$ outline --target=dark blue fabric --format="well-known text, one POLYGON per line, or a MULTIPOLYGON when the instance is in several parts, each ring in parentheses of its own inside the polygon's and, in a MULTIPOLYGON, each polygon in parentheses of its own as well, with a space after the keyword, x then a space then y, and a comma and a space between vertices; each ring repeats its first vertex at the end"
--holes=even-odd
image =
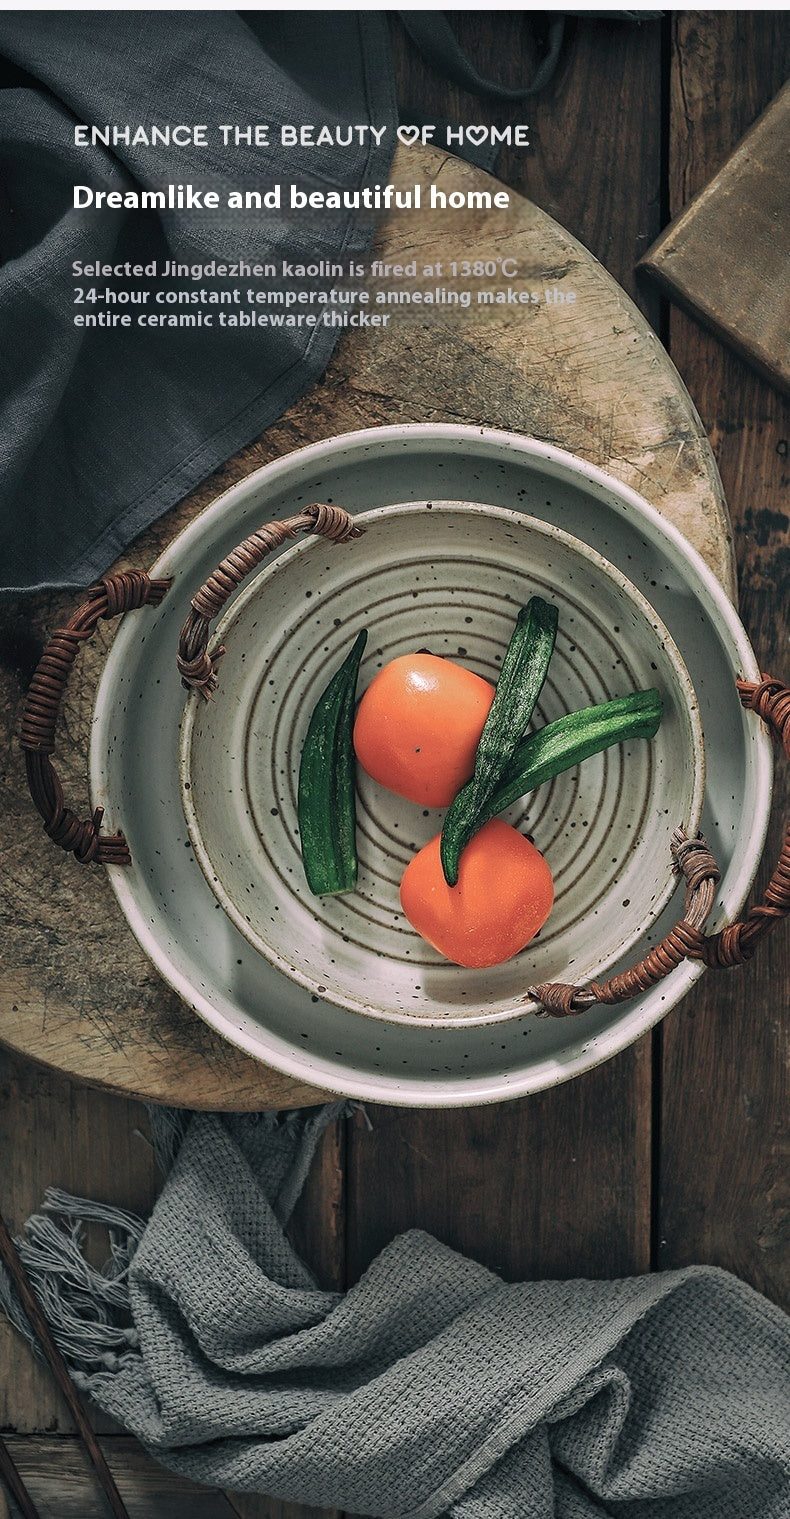
POLYGON ((550 80, 556 69, 564 34, 565 13, 551 12, 548 30, 548 46, 530 81, 516 88, 509 88, 480 74, 463 51, 445 13, 440 11, 404 11, 399 13, 404 27, 424 56, 437 70, 471 93, 494 100, 513 102, 524 100, 542 89, 550 80))
MULTIPOLYGON (((105 569, 135 535, 282 412, 323 371, 336 340, 336 328, 238 330, 81 329, 74 326, 72 261, 270 262, 345 261, 366 251, 372 228, 346 212, 293 217, 273 213, 72 210, 72 186, 157 189, 168 182, 264 189, 277 181, 340 190, 387 180, 397 119, 386 17, 374 12, 142 13, 71 12, 0 12, 0 252, 0 583, 7 591, 83 585, 105 569), (74 124, 208 123, 209 148, 75 147, 74 124), (372 138, 349 148, 282 149, 279 125, 324 122, 388 126, 379 147, 372 138), (269 123, 274 147, 221 147, 219 123, 269 123)), ((99 280, 100 288, 142 286, 145 280, 99 280)))

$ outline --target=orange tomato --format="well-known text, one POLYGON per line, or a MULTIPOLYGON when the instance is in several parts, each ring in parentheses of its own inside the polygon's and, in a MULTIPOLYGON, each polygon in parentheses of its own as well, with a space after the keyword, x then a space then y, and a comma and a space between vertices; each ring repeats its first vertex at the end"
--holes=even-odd
POLYGON ((396 794, 425 807, 447 807, 472 774, 478 742, 495 693, 492 685, 476 674, 448 660, 428 653, 397 657, 377 673, 359 703, 354 730, 354 748, 359 763, 372 778, 396 794))
POLYGON ((498 817, 486 823, 462 852, 457 886, 451 888, 442 876, 439 834, 410 861, 401 881, 400 898, 404 914, 419 934, 448 959, 464 967, 481 968, 505 962, 525 947, 549 917, 554 897, 552 874, 543 856, 522 834, 498 817))

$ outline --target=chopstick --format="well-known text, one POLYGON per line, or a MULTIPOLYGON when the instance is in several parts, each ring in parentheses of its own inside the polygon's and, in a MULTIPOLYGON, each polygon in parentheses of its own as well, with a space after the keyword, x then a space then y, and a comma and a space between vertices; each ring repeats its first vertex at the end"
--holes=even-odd
MULTIPOLYGON (((11 1494, 20 1510, 23 1519, 41 1519, 40 1511, 36 1507, 1 1436, 0 1439, 0 1472, 11 1494)), ((5 1504, 2 1489, 0 1489, 0 1498, 2 1502, 0 1513, 9 1514, 5 1504)))
MULTIPOLYGON (((0 1212, 0 1258, 11 1276, 22 1306, 48 1363, 54 1378, 69 1407, 83 1445, 96 1473, 97 1479, 117 1519, 129 1519, 129 1515, 121 1497, 62 1357, 53 1339, 48 1325, 23 1266, 4 1218, 0 1212)), ((41 1519, 32 1507, 29 1511, 29 1519, 41 1519)))

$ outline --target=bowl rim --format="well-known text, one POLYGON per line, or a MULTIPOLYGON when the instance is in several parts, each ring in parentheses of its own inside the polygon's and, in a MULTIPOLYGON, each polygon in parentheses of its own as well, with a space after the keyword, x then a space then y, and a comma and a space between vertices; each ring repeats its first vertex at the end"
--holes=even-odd
MULTIPOLYGON (((401 1024, 415 1029, 467 1030, 472 1027, 491 1027, 538 1011, 539 1004, 524 995, 493 1012, 474 1014, 410 1014, 384 1009, 353 995, 330 991, 323 978, 311 975, 272 946, 253 926, 233 898, 206 843, 192 778, 192 759, 196 720, 206 703, 194 688, 187 695, 181 724, 178 765, 181 800, 193 853, 215 898, 246 941, 276 969, 312 995, 320 994, 329 1003, 378 1022, 401 1024)), ((705 798, 705 747, 698 702, 690 676, 674 639, 647 599, 619 568, 567 530, 523 512, 483 503, 434 498, 430 502, 414 501, 391 504, 355 514, 354 523, 369 529, 383 521, 431 514, 431 520, 460 515, 486 521, 492 518, 526 535, 533 534, 568 548, 617 587, 664 647, 691 731, 693 782, 687 817, 683 820, 691 838, 698 832, 705 798)), ((231 644, 234 625, 266 593, 273 580, 284 575, 305 556, 325 554, 325 542, 311 534, 290 545, 272 560, 265 561, 224 611, 211 636, 210 649, 231 644)), ((573 978, 584 983, 607 976, 659 918, 678 888, 678 875, 667 858, 666 881, 634 928, 599 962, 573 978)))
MULTIPOLYGON (((251 517, 264 509, 266 495, 315 466, 330 467, 337 456, 358 459, 374 449, 392 458, 402 448, 417 454, 443 449, 501 461, 505 455, 528 470, 542 464, 548 474, 605 501, 617 517, 634 514, 652 540, 670 546, 682 563, 694 595, 701 596, 708 618, 716 627, 730 668, 750 680, 760 680, 759 666, 735 607, 711 568, 679 528, 630 485, 579 455, 523 433, 471 423, 413 422, 356 429, 316 441, 274 458, 220 493, 169 542, 148 573, 183 581, 182 560, 199 553, 204 536, 221 540, 224 520, 235 504, 251 517)), ((684 961, 666 982, 666 996, 647 992, 596 1034, 580 1029, 559 1058, 476 1075, 473 1082, 416 1075, 405 1078, 317 1058, 242 1014, 235 1020, 202 990, 175 959, 136 896, 135 875, 127 867, 106 866, 108 880, 132 933, 163 979, 191 1010, 232 1045, 284 1074, 323 1090, 368 1101, 412 1107, 462 1108, 514 1099, 566 1082, 622 1052, 660 1022, 705 971, 702 962, 684 961)), ((728 868, 726 890, 718 897, 718 910, 730 920, 746 901, 765 842, 771 809, 773 753, 768 733, 756 725, 746 775, 754 811, 748 842, 735 871, 728 868)), ((122 680, 129 650, 139 642, 139 632, 130 620, 120 628, 111 648, 95 696, 89 756, 90 793, 94 803, 102 802, 111 816, 119 805, 108 790, 107 762, 112 740, 110 695, 122 680)))

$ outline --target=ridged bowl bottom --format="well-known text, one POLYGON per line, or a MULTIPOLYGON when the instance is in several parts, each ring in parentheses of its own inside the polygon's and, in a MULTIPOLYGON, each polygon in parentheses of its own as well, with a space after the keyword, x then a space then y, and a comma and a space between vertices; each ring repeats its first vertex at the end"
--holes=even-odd
POLYGON ((192 845, 213 892, 234 923, 264 957, 319 998, 379 1019, 461 1026, 524 1015, 527 985, 548 979, 584 981, 614 965, 656 920, 675 888, 668 845, 675 826, 697 831, 704 793, 704 752, 696 699, 680 655, 659 618, 626 578, 587 546, 551 525, 503 509, 434 501, 387 507, 357 517, 366 534, 343 546, 305 539, 263 569, 234 602, 215 635, 226 648, 213 701, 190 696, 182 729, 181 762, 182 793, 192 845), (440 830, 443 814, 400 800, 358 771, 357 838, 360 867, 357 891, 341 896, 313 897, 301 865, 296 802, 300 754, 312 708, 361 628, 369 630, 358 694, 387 660, 422 648, 457 661, 494 683, 519 609, 535 593, 559 608, 558 640, 532 729, 576 709, 653 685, 661 691, 665 712, 655 740, 620 744, 544 785, 504 814, 546 855, 555 879, 555 908, 539 936, 515 960, 478 972, 449 965, 412 930, 399 908, 399 881, 413 853, 440 830))

